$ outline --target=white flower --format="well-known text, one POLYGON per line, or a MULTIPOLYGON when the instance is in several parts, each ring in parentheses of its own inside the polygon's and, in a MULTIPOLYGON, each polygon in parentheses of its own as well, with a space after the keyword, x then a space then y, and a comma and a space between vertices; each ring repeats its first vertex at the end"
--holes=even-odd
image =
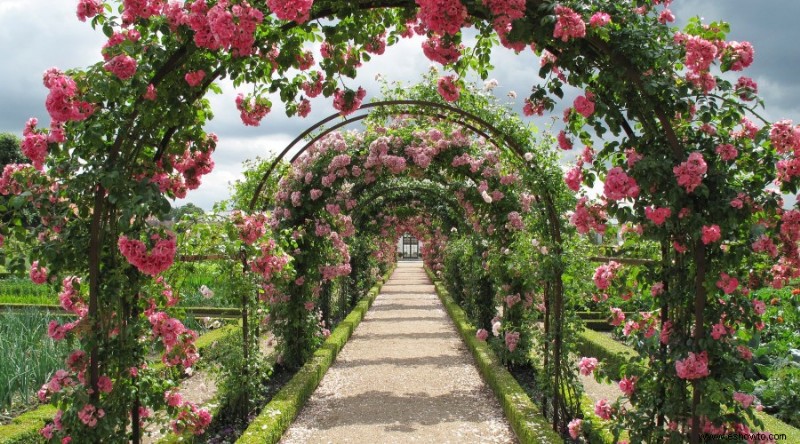
POLYGON ((209 299, 213 297, 214 296, 214 292, 207 287, 206 285, 202 285, 199 290, 205 299, 209 299))
POLYGON ((536 238, 535 238, 531 240, 531 244, 535 247, 538 247, 539 245, 539 240, 536 238))
POLYGON ((481 196, 485 202, 489 204, 492 203, 493 199, 492 198, 488 193, 488 192, 484 190, 484 191, 481 192, 481 196))
POLYGON ((541 254, 548 254, 548 248, 546 246, 542 246, 540 249, 541 254))
POLYGON ((533 154, 529 152, 528 152, 524 154, 524 157, 526 161, 531 161, 533 158, 533 154))
POLYGON ((497 321, 498 322, 493 323, 492 328, 492 332, 494 336, 500 336, 501 322, 497 321))
POLYGON ((514 90, 508 92, 507 96, 512 99, 516 99, 517 98, 517 94, 514 90))
POLYGON ((502 250, 504 255, 509 255, 510 253, 510 249, 506 248, 502 250))
POLYGON ((486 91, 490 91, 497 87, 499 82, 495 79, 491 79, 484 82, 484 90, 486 91))

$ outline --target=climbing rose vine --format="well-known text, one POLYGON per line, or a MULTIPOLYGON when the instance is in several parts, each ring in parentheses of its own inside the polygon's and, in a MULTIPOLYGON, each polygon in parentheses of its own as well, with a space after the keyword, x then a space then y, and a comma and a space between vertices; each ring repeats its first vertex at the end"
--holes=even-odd
MULTIPOLYGON (((743 76, 733 83, 721 73, 745 70, 757 54, 750 43, 726 41, 727 25, 692 19, 681 33, 667 26, 675 19, 667 1, 620 2, 408 1, 395 8, 371 8, 350 2, 197 0, 192 2, 78 0, 75 17, 107 35, 99 62, 83 70, 48 69, 42 77, 50 123, 27 122, 21 148, 30 165, 6 165, 0 178, 0 193, 40 217, 29 233, 4 224, 1 235, 39 240, 27 260, 31 280, 56 285, 68 276, 86 293, 65 298, 86 309, 74 324, 52 325, 52 336, 78 339, 74 367, 57 373, 42 395, 58 404, 60 412, 42 432, 48 439, 87 442, 110 440, 136 432, 150 409, 167 408, 196 431, 207 425, 207 417, 190 406, 168 406, 163 394, 170 389, 146 364, 142 338, 157 337, 166 362, 190 363, 193 359, 191 332, 169 335, 163 323, 174 300, 161 278, 175 258, 171 233, 150 223, 169 212, 169 199, 186 197, 212 169, 216 137, 203 129, 212 114, 205 96, 222 77, 253 86, 233 103, 246 125, 259 125, 279 96, 288 115, 309 116, 312 97, 326 96, 343 117, 356 111, 367 97, 364 88, 347 84, 365 60, 402 38, 424 34, 428 57, 454 71, 441 75, 437 93, 446 101, 460 103, 467 68, 485 76, 493 41, 516 51, 534 50, 540 57, 540 81, 523 100, 526 116, 555 110, 566 83, 585 91, 566 110, 557 145, 566 151, 593 143, 592 129, 605 143, 594 158, 571 170, 565 180, 579 194, 569 220, 581 234, 607 231, 610 219, 636 228, 629 232, 658 245, 662 254, 648 270, 635 296, 647 310, 630 316, 623 327, 642 358, 615 378, 636 380, 630 408, 603 402, 595 409, 602 418, 616 420, 611 428, 628 430, 632 442, 697 441, 701 430, 742 431, 754 405, 734 399, 733 393, 744 393, 745 343, 762 324, 763 309, 749 294, 763 285, 782 286, 800 274, 800 212, 788 208, 768 187, 795 195, 800 183, 800 140, 795 122, 766 122, 756 112, 758 84, 743 76), (469 25, 479 34, 473 48, 465 47, 461 33, 469 25), (584 191, 603 182, 603 199, 595 199, 584 191), (723 334, 721 327, 738 329, 738 335, 723 334)), ((293 321, 317 328, 312 297, 321 283, 350 273, 347 240, 356 228, 328 188, 347 175, 373 184, 381 174, 399 174, 422 167, 442 154, 439 147, 410 154, 391 151, 391 140, 376 141, 363 164, 340 165, 335 171, 314 171, 302 188, 298 177, 283 186, 280 204, 267 223, 277 226, 316 204, 328 212, 295 235, 301 254, 305 236, 327 236, 325 263, 297 261, 298 268, 315 273, 295 277, 293 321)), ((497 222, 483 228, 477 207, 506 205, 513 200, 492 174, 461 199, 468 218, 488 236, 523 232, 511 206, 497 222)), ((271 245, 258 243, 259 218, 243 224, 242 243, 270 256, 271 245)), ((516 329, 500 325, 505 348, 511 354, 523 349, 528 339, 516 329)), ((478 172, 494 160, 461 155, 447 166, 478 172)), ((590 417, 569 422, 569 433, 578 437, 590 417)), ((267 259, 262 268, 267 275, 278 265, 267 259)), ((602 286, 608 281, 608 270, 597 277, 602 286)))

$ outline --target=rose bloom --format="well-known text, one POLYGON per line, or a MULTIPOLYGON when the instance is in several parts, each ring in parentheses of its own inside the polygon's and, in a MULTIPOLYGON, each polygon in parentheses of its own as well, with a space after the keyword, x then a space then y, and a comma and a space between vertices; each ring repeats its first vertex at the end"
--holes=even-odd
POLYGON ((635 376, 630 378, 626 377, 620 380, 618 385, 620 389, 626 396, 630 397, 633 393, 635 391, 635 387, 637 378, 635 376))
POLYGON ((612 408, 606 399, 600 399, 595 405, 595 412, 601 419, 608 420, 610 419, 612 412, 612 408))
POLYGON ((579 363, 579 370, 582 375, 587 376, 593 373, 596 368, 598 364, 598 359, 591 357, 582 357, 579 363))
POLYGON ((574 419, 568 423, 568 427, 569 433, 571 438, 577 440, 580 435, 581 435, 582 431, 582 419, 574 419))

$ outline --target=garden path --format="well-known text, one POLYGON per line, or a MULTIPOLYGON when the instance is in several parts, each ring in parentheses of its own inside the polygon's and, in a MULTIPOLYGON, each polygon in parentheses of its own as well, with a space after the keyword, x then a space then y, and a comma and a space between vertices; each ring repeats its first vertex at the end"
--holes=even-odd
POLYGON ((420 262, 400 262, 373 305, 294 423, 283 437, 282 443, 510 443, 516 440, 496 398, 481 378, 472 358, 442 306, 420 262))

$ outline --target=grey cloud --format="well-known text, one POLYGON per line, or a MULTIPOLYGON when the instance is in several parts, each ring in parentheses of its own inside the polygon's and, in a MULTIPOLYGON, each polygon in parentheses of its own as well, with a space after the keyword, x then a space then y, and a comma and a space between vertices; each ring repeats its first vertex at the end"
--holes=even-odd
POLYGON ((0 52, 3 62, 0 66, 0 99, 3 105, 0 109, 0 131, 19 133, 28 117, 36 117, 46 124, 49 120, 43 105, 46 93, 41 81, 41 75, 47 69, 54 66, 64 69, 86 66, 99 60, 99 50, 105 39, 101 32, 92 30, 88 23, 80 23, 75 16, 76 2, 55 0, 4 0, 0 5, 0 52))
MULTIPOLYGON (((99 50, 105 39, 102 33, 75 19, 75 0, 0 0, 0 96, 0 131, 20 132, 27 117, 36 116, 46 125, 49 120, 43 106, 46 91, 41 84, 41 73, 53 65, 61 68, 82 67, 100 60, 99 50)), ((681 25, 691 16, 699 15, 708 20, 724 20, 732 24, 730 39, 751 41, 756 49, 755 64, 744 73, 757 80, 768 107, 764 113, 769 119, 788 118, 800 123, 800 83, 797 78, 800 52, 792 49, 800 36, 796 22, 800 12, 800 2, 793 0, 674 0, 672 7, 681 25)), ((225 95, 210 97, 216 118, 208 124, 208 130, 219 134, 221 141, 215 159, 217 170, 205 178, 204 185, 186 199, 206 208, 227 195, 227 183, 239 176, 241 162, 248 158, 282 149, 289 140, 318 120, 335 112, 330 97, 312 100, 312 114, 306 119, 286 118, 277 99, 272 112, 256 129, 242 125, 234 105, 235 92, 231 85, 224 85, 225 95)), ((385 55, 376 57, 364 66, 356 79, 346 79, 345 84, 352 88, 362 85, 368 92, 367 100, 379 95, 379 85, 374 78, 379 72, 389 81, 416 82, 432 64, 422 54, 419 40, 403 40, 397 46, 388 48, 385 55)), ((528 50, 519 56, 504 48, 498 48, 491 56, 496 69, 489 75, 500 82, 495 92, 502 99, 510 90, 518 94, 513 108, 521 112, 522 101, 533 85, 539 83, 537 58, 528 50)), ((578 90, 570 90, 551 118, 530 120, 543 127, 553 120, 560 120, 560 110, 570 105, 578 90)))
POLYGON ((753 77, 759 76, 778 82, 798 85, 797 71, 800 63, 800 52, 793 48, 800 36, 800 30, 797 26, 797 18, 800 14, 800 2, 793 0, 768 0, 764 1, 738 0, 677 0, 672 4, 681 24, 693 16, 701 16, 706 23, 720 20, 728 22, 732 28, 727 39, 738 41, 750 41, 755 47, 755 59, 753 64, 744 74, 753 77))

